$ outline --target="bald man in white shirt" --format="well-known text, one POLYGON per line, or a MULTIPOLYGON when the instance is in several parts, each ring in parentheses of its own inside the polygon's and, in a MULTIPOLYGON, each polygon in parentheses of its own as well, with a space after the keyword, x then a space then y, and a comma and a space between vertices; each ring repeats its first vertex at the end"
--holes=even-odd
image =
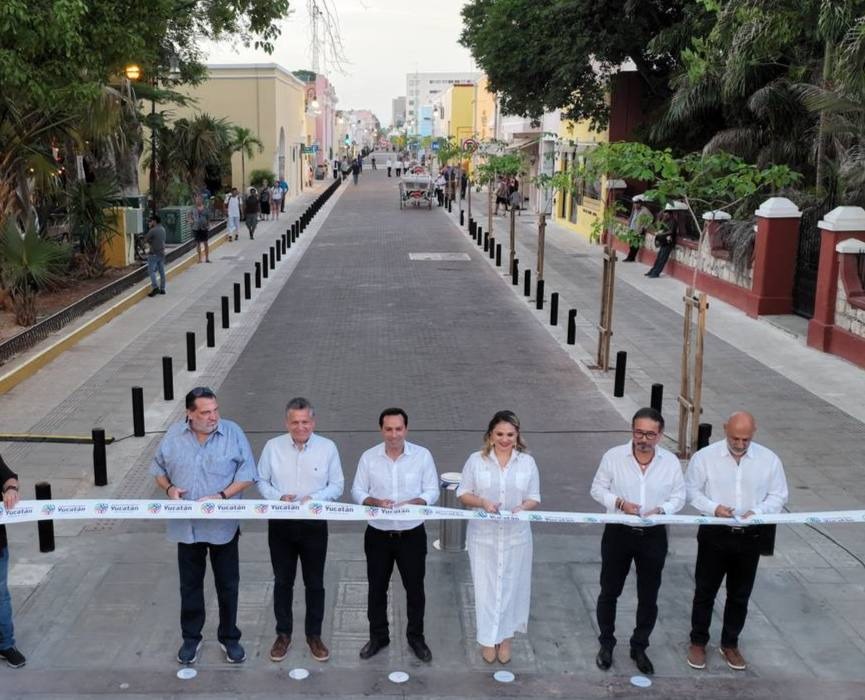
MULTIPOLYGON (((614 634, 617 602, 633 562, 636 569, 638 602, 635 628, 630 640, 630 656, 643 674, 654 674, 654 667, 645 652, 658 615, 657 597, 668 547, 666 526, 638 526, 606 524, 601 545, 602 561, 597 609, 600 649, 596 658, 597 667, 606 671, 611 667, 616 638, 614 634)), ((610 449, 603 457, 591 487, 591 496, 605 507, 608 513, 620 512, 641 517, 678 512, 685 504, 686 491, 680 463, 677 457, 659 445, 663 435, 664 417, 653 408, 641 408, 632 417, 632 439, 626 444, 610 449)))
MULTIPOLYGON (((368 616, 370 627, 370 639, 359 652, 362 659, 369 659, 390 643, 387 609, 388 589, 394 565, 398 568, 406 593, 407 641, 416 657, 427 663, 433 658, 424 637, 425 590, 424 586, 427 539, 423 521, 374 519, 368 523, 364 540, 368 580, 368 616)), ((408 418, 403 408, 387 408, 380 414, 379 421, 383 442, 364 452, 360 458, 352 490, 353 499, 360 504, 385 509, 408 505, 433 505, 438 498, 439 481, 432 455, 426 448, 407 442, 408 418)))
POLYGON ((731 519, 731 526, 707 525, 699 526, 691 634, 687 663, 694 669, 706 668, 706 650, 715 598, 722 582, 726 577, 726 599, 719 652, 732 670, 746 670, 747 664, 738 647, 739 636, 744 626, 750 595, 753 588, 761 550, 760 526, 744 526, 739 520, 747 521, 751 516, 781 512, 788 499, 788 489, 782 463, 776 454, 753 441, 757 423, 751 414, 743 411, 732 414, 724 425, 725 438, 698 451, 691 459, 685 476, 688 500, 693 507, 707 515, 731 519))

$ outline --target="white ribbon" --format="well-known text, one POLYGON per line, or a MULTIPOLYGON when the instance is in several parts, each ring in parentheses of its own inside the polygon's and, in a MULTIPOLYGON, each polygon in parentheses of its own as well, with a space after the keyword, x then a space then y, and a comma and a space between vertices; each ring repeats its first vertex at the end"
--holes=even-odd
POLYGON ((746 519, 709 517, 701 515, 656 515, 646 518, 622 514, 539 511, 502 512, 498 514, 491 514, 478 510, 468 510, 430 506, 409 505, 388 509, 337 502, 309 501, 305 503, 257 500, 224 500, 202 501, 167 500, 67 500, 20 501, 15 509, 7 510, 0 506, 0 525, 43 520, 110 519, 238 519, 246 520, 299 519, 353 521, 390 520, 442 520, 446 519, 584 524, 624 524, 633 526, 672 525, 729 525, 865 523, 865 510, 809 512, 756 515, 746 519))

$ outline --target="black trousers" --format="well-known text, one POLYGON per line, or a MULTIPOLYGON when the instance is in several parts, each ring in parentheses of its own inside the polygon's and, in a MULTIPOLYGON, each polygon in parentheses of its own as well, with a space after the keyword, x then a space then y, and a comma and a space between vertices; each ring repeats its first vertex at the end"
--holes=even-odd
POLYGON ((709 632, 715 599, 722 581, 726 577, 726 601, 723 616, 721 647, 737 647, 739 636, 745 623, 750 595, 753 588, 760 556, 760 545, 759 532, 753 528, 734 528, 723 526, 700 526, 698 530, 698 550, 695 571, 695 591, 692 609, 690 642, 705 646, 710 638, 709 632))
POLYGON ((638 602, 636 614, 636 624, 630 643, 631 648, 644 649, 649 646, 649 638, 657 618, 657 597, 668 547, 667 531, 665 526, 637 528, 624 525, 608 524, 604 530, 601 546, 602 562, 600 578, 601 591, 597 603, 597 621, 600 632, 599 639, 601 646, 611 649, 616 645, 615 624, 617 600, 621 593, 633 561, 636 569, 638 602))
POLYGON ((387 170, 387 177, 391 177, 392 167, 388 167, 387 170))
POLYGON ((635 261, 640 249, 640 246, 629 246, 629 252, 625 259, 627 261, 635 261))
POLYGON ((673 245, 662 245, 658 250, 655 262, 648 274, 651 276, 659 276, 663 270, 671 254, 674 247, 673 245))
POLYGON ((181 627, 184 640, 200 641, 205 620, 204 582, 207 558, 209 552, 216 590, 219 613, 219 623, 217 637, 220 642, 240 639, 241 633, 236 624, 238 605, 239 578, 238 531, 230 542, 220 545, 201 542, 192 544, 178 543, 178 561, 181 602, 181 627))
POLYGON ((292 604, 297 565, 299 558, 305 589, 305 636, 321 636, 325 600, 324 571, 328 538, 327 523, 323 521, 301 520, 270 520, 268 524, 268 541, 274 577, 274 610, 277 633, 292 636, 293 627, 292 604))
POLYGON ((425 528, 422 524, 415 528, 401 531, 384 531, 368 526, 365 533, 364 547, 367 561, 368 589, 368 617, 370 625, 370 637, 381 641, 389 640, 389 626, 387 616, 388 588, 394 565, 398 568, 406 593, 407 611, 407 638, 411 640, 424 640, 423 622, 425 607, 424 578, 427 543, 425 528))

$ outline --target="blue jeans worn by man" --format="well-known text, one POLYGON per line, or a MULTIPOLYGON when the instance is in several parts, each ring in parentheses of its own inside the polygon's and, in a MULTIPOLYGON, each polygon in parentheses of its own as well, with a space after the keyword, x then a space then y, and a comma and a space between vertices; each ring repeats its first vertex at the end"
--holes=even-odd
MULTIPOLYGON (((5 660, 8 666, 15 668, 19 668, 25 665, 26 659, 15 646, 11 598, 8 586, 9 554, 5 526, 0 525, 0 659, 5 660)), ((0 456, 0 487, 2 487, 2 505, 8 510, 14 509, 18 502, 18 485, 17 476, 5 463, 0 456)))
POLYGON ((165 259, 164 255, 149 254, 147 258, 148 270, 150 278, 152 289, 151 295, 155 295, 156 293, 165 294, 166 279, 165 266, 165 259), (157 284, 157 272, 159 276, 159 284, 157 284))

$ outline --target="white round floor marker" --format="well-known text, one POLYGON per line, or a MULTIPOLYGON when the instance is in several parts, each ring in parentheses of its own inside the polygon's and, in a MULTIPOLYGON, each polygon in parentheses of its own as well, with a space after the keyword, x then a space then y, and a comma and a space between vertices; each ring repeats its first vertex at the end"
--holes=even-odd
POLYGON ((409 674, 405 672, 401 671, 396 671, 390 673, 388 677, 391 682, 396 683, 403 683, 409 681, 409 674))
POLYGON ((197 671, 194 669, 189 667, 178 670, 176 675, 180 679, 185 680, 194 679, 197 675, 197 671))
POLYGON ((289 673, 290 678, 297 680, 303 680, 309 677, 310 674, 308 670, 303 668, 294 668, 289 673))
POLYGON ((635 675, 630 678, 630 683, 635 686, 642 688, 647 688, 652 685, 652 681, 647 677, 639 675, 635 675))
POLYGON ((497 681, 503 683, 507 683, 515 681, 515 676, 511 671, 501 670, 497 671, 493 674, 493 678, 497 681))

